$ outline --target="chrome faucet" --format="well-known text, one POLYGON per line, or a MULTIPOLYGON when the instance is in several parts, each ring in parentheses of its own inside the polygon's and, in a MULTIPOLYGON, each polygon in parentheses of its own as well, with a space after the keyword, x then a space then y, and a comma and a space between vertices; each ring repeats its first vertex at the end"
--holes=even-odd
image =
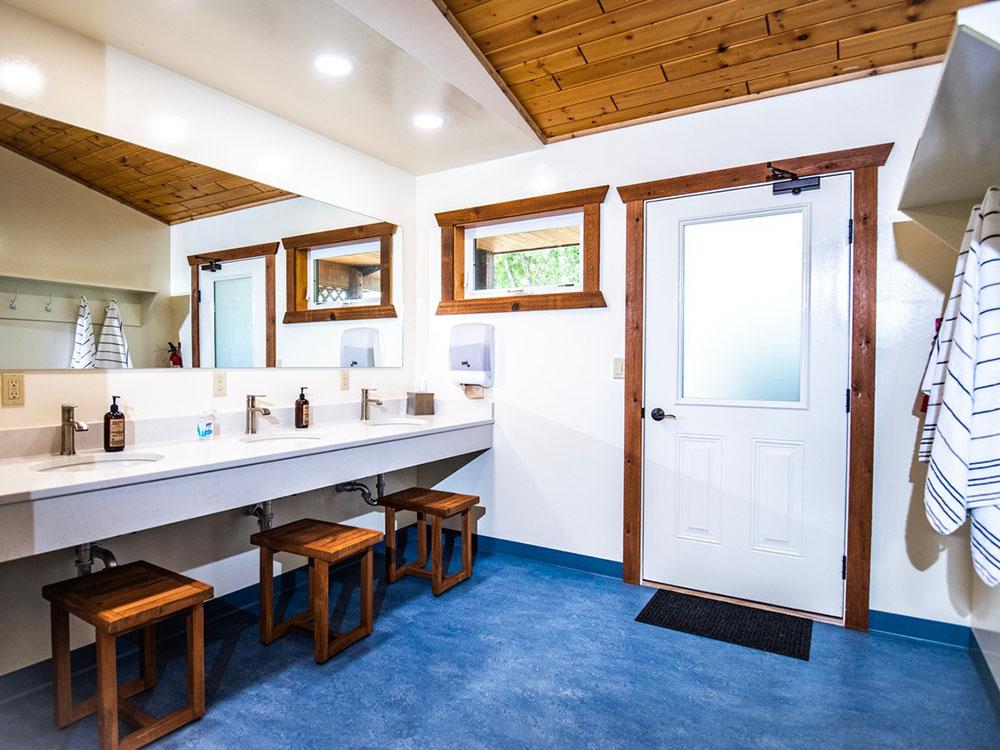
POLYGON ((381 406, 384 404, 381 400, 371 397, 370 393, 377 389, 371 388, 363 388, 361 391, 361 421, 368 421, 370 418, 370 405, 381 406))
POLYGON ((71 456, 76 455, 75 442, 75 432, 89 431, 89 425, 85 422, 75 420, 75 412, 76 406, 63 404, 61 408, 62 412, 61 429, 61 440, 60 455, 67 456, 71 456))
POLYGON ((257 433, 258 429, 258 416, 270 416, 271 412, 268 408, 257 406, 256 398, 264 398, 267 396, 260 394, 254 394, 246 396, 246 434, 252 435, 257 433))

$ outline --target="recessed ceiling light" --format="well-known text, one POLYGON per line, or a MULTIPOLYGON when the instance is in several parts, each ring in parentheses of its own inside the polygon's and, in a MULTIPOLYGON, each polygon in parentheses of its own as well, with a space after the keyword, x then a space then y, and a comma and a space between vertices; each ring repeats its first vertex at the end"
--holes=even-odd
POLYGON ((32 97, 40 93, 45 85, 45 78, 40 69, 26 58, 19 56, 0 59, 0 88, 15 96, 22 97, 32 97))
POLYGON ((337 77, 343 77, 349 75, 354 71, 355 67, 354 63, 349 59, 341 55, 335 54, 320 54, 314 60, 314 64, 316 69, 325 74, 337 77))
POLYGON ((441 115, 434 113, 418 113, 413 118, 413 123, 415 127, 425 130, 434 130, 442 127, 444 123, 444 119, 441 115))

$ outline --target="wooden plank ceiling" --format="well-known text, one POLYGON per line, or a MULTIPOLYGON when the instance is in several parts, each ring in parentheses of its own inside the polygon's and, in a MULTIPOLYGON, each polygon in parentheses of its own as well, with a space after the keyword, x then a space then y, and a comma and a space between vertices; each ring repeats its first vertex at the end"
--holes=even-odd
POLYGON ((294 197, 292 193, 183 159, 91 131, 0 104, 0 145, 164 223, 173 224, 294 197))
POLYGON ((435 0, 447 17, 505 84, 547 141, 755 97, 938 61, 946 51, 957 10, 979 0, 725 0, 435 0))

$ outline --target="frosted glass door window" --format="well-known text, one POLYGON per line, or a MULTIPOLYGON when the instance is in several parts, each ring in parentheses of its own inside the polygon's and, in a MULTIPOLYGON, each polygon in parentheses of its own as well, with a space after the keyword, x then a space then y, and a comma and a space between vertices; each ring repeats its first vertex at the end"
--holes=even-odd
POLYGON ((246 276, 214 281, 214 320, 215 368, 226 368, 253 367, 253 296, 252 277, 246 276))
POLYGON ((804 207, 790 211, 681 223, 681 400, 768 403, 778 406, 804 406, 804 362, 808 273, 807 216, 804 207))

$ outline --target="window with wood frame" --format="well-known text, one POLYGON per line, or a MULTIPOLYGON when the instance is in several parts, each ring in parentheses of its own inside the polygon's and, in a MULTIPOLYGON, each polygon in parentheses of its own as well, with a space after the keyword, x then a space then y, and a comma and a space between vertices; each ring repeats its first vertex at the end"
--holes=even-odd
POLYGON ((281 239, 286 253, 286 310, 283 323, 296 323, 397 317, 392 301, 392 239, 397 227, 389 222, 371 224, 312 233, 281 239))
POLYGON ((442 298, 436 314, 508 312, 596 307, 607 307, 600 289, 600 206, 608 192, 608 185, 435 214, 442 233, 442 298))

